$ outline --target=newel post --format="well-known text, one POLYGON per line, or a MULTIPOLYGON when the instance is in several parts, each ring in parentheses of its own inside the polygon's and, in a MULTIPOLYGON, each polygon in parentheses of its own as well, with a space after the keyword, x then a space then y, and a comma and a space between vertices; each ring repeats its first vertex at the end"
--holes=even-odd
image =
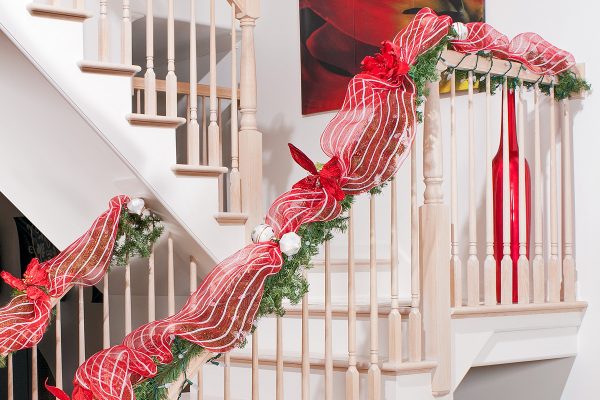
POLYGON ((448 206, 444 204, 442 184, 443 184, 443 157, 439 91, 439 80, 428 84, 429 94, 425 103, 424 114, 423 158, 423 171, 425 187, 424 196, 424 205, 419 209, 422 297, 423 332, 425 359, 438 361, 438 365, 432 376, 432 389, 434 396, 442 396, 450 392, 451 386, 451 354, 450 285, 450 231, 448 206))
POLYGON ((241 112, 239 139, 239 166, 241 182, 242 212, 248 215, 246 229, 248 238, 253 227, 260 223, 263 217, 262 184, 262 133, 258 131, 256 115, 257 102, 256 63, 255 57, 254 36, 255 22, 258 16, 258 1, 245 0, 245 9, 237 16, 240 20, 241 32, 240 89, 240 114, 241 112))

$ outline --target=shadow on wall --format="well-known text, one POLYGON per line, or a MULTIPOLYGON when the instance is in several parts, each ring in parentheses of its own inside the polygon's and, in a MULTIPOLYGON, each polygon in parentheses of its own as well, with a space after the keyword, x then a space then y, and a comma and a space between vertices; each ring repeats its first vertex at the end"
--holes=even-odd
POLYGON ((529 400, 533 399, 554 400, 560 400, 568 377, 574 362, 574 357, 558 359, 472 368, 454 393, 454 400, 504 400, 508 399, 515 400, 529 400))
POLYGON ((259 126, 259 131, 263 133, 263 143, 268 143, 268 145, 263 145, 263 159, 265 198, 266 204, 269 204, 278 196, 288 190, 288 182, 292 169, 295 164, 289 162, 290 157, 287 144, 291 141, 292 134, 294 129, 292 125, 286 122, 283 114, 277 113, 273 118, 269 126, 259 126), (270 174, 265 171, 278 170, 277 174, 270 174))

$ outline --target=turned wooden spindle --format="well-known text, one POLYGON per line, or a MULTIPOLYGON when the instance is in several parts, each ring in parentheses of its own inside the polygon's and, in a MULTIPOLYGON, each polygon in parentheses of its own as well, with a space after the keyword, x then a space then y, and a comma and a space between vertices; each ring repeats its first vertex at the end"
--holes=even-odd
POLYGON ((131 288, 131 270, 129 262, 125 267, 125 281, 124 298, 125 310, 124 314, 125 322, 125 336, 132 332, 132 321, 131 288))
POLYGON ((122 7, 121 39, 121 63, 127 65, 132 65, 132 26, 130 4, 130 0, 123 0, 122 7))
POLYGON ((78 361, 80 366, 85 360, 85 315, 84 292, 84 287, 79 285, 78 290, 78 361))
POLYGON ((486 221, 486 256, 484 262, 484 305, 489 306, 497 304, 496 285, 496 261, 494 257, 494 230, 493 207, 493 188, 492 165, 493 159, 492 146, 491 111, 491 76, 487 74, 486 81, 486 171, 485 203, 486 221))
POLYGON ((216 75, 217 71, 216 66, 216 27, 215 4, 215 0, 210 0, 210 23, 209 46, 209 69, 210 91, 209 115, 208 138, 208 164, 212 166, 218 166, 221 164, 220 159, 220 147, 219 126, 217 120, 217 100, 216 75))
POLYGON ((468 121, 469 155, 468 161, 469 169, 469 214, 468 223, 469 227, 468 232, 469 240, 468 249, 467 272, 467 304, 470 306, 478 306, 480 294, 479 285, 479 260, 477 254, 477 222, 475 186, 475 156, 476 152, 475 137, 475 132, 474 97, 473 92, 474 78, 473 71, 468 71, 468 121))
POLYGON ((562 277, 561 265, 558 253, 559 248, 558 241, 558 196, 556 140, 556 102, 554 98, 554 86, 551 84, 549 97, 550 105, 550 257, 548 263, 548 301, 552 303, 560 302, 561 283, 562 277))
MULTIPOLYGON (((302 400, 310 400, 310 370, 309 347, 309 312, 308 293, 305 293, 302 299, 301 333, 301 377, 301 394, 302 400)), ((304 279, 307 279, 307 272, 305 268, 302 273, 304 279)))
POLYGON ((167 31, 167 67, 168 71, 166 77, 165 87, 166 115, 169 117, 177 117, 177 78, 175 72, 175 44, 174 21, 174 0, 168 0, 167 31))
POLYGON ((236 26, 235 7, 232 7, 231 47, 231 78, 232 82, 231 91, 231 118, 230 122, 231 126, 231 171, 229 175, 229 191, 230 211, 236 213, 241 212, 241 183, 239 167, 239 149, 238 116, 238 96, 237 63, 237 33, 236 26))
POLYGON ((330 249, 330 242, 326 241, 324 244, 324 276, 325 286, 324 290, 325 304, 325 330, 324 334, 325 338, 324 349, 325 363, 324 367, 325 379, 325 391, 324 396, 325 400, 333 400, 333 366, 332 343, 332 315, 331 292, 331 265, 330 258, 331 254, 330 249))
POLYGON ((533 295, 533 303, 545 303, 545 288, 546 284, 545 277, 545 264, 543 256, 543 226, 542 199, 543 189, 541 159, 541 144, 540 121, 540 99, 541 95, 538 82, 534 87, 534 157, 535 169, 534 210, 534 230, 535 228, 534 257, 532 263, 533 295))
POLYGON ((144 76, 144 98, 145 114, 150 115, 157 115, 156 76, 154 70, 154 35, 153 12, 153 0, 146 0, 146 72, 144 76))
POLYGON ((411 153, 411 305, 408 322, 409 334, 408 339, 409 361, 414 362, 422 360, 422 318, 420 308, 420 276, 419 253, 419 224, 417 198, 417 149, 415 140, 411 153))
POLYGON ((389 342, 388 350, 389 354, 388 361, 391 364, 399 364, 402 360, 402 324, 401 315, 399 311, 398 292, 398 239, 397 234, 398 226, 397 203, 397 181, 395 177, 391 180, 391 201, 390 205, 391 209, 390 242, 390 267, 391 289, 391 302, 390 311, 388 316, 389 342))
POLYGON ((354 224, 353 209, 351 205, 348 211, 348 273, 348 364, 348 368, 346 372, 346 400, 359 400, 359 373, 357 368, 356 345, 356 304, 355 281, 354 231, 354 224))
POLYGON ((370 351, 368 375, 368 398, 374 400, 379 400, 381 396, 381 371, 379 365, 379 343, 378 336, 379 334, 377 282, 376 236, 375 222, 376 208, 376 204, 375 195, 371 194, 370 197, 370 249, 369 253, 370 267, 369 269, 370 273, 369 279, 370 283, 370 336, 370 351))
MULTIPOLYGON (((196 21, 195 0, 190 0, 190 88, 190 92, 189 96, 190 110, 189 108, 190 118, 187 128, 187 163, 190 165, 200 165, 200 133, 198 121, 198 107, 197 84, 197 69, 196 46, 196 21)), ((204 111, 204 107, 201 109, 204 111)))
POLYGON ((156 318, 156 308, 155 285, 155 261, 154 248, 152 248, 148 263, 148 322, 153 322, 156 318))
POLYGON ((463 298, 462 287, 462 265, 459 253, 458 232, 458 189, 457 166, 457 140, 456 117, 456 72, 453 70, 450 76, 450 87, 451 95, 450 106, 451 120, 450 124, 451 146, 451 259, 450 257, 451 280, 452 306, 456 308, 461 307, 463 298))
POLYGON ((99 3, 98 35, 98 57, 99 61, 103 62, 107 62, 109 54, 108 17, 108 0, 100 0, 99 3))
POLYGON ((109 275, 110 274, 106 273, 103 278, 103 349, 106 349, 110 347, 110 306, 109 283, 109 275))
MULTIPOLYGON (((62 389, 63 387, 63 374, 62 351, 62 328, 61 305, 59 300, 55 306, 56 311, 55 322, 55 387, 62 389)), ((106 297, 108 300, 108 293, 106 292, 106 297)), ((12 381, 9 377, 9 383, 12 383, 12 381)), ((9 362, 11 356, 9 354, 9 362)), ((9 363, 9 369, 11 366, 9 363)), ((9 385, 10 390, 11 385, 9 385)))
POLYGON ((562 193, 563 197, 562 208, 563 234, 563 258, 562 262, 563 274, 563 291, 564 301, 573 303, 576 299, 576 268, 573 250, 573 217, 574 213, 573 206, 573 183, 572 160, 572 141, 570 125, 570 102, 568 98, 561 101, 563 114, 562 139, 562 158, 563 180, 563 188, 562 193))

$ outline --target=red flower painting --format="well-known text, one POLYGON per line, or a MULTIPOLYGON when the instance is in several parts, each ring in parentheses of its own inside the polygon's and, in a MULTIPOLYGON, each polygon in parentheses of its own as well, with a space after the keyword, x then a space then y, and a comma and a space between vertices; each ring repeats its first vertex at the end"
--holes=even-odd
POLYGON ((301 53, 302 59, 302 114, 309 114, 340 109, 348 84, 352 76, 364 69, 376 73, 383 70, 390 71, 396 76, 405 74, 407 66, 392 60, 394 50, 391 44, 382 44, 384 40, 394 36, 396 32, 407 25, 421 8, 430 7, 438 14, 451 16, 454 21, 471 22, 484 20, 484 0, 326 0, 300 0, 301 53), (381 52, 375 57, 370 57, 362 63, 365 57, 377 53, 381 47, 381 52))

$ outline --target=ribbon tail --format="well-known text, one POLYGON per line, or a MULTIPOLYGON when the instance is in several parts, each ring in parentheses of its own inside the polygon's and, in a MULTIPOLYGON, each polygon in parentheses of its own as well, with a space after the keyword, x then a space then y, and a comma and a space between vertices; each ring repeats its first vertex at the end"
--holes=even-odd
POLYGON ((48 385, 48 381, 46 379, 45 386, 46 390, 49 392, 59 400, 70 400, 70 398, 65 392, 58 388, 53 386, 48 385))

